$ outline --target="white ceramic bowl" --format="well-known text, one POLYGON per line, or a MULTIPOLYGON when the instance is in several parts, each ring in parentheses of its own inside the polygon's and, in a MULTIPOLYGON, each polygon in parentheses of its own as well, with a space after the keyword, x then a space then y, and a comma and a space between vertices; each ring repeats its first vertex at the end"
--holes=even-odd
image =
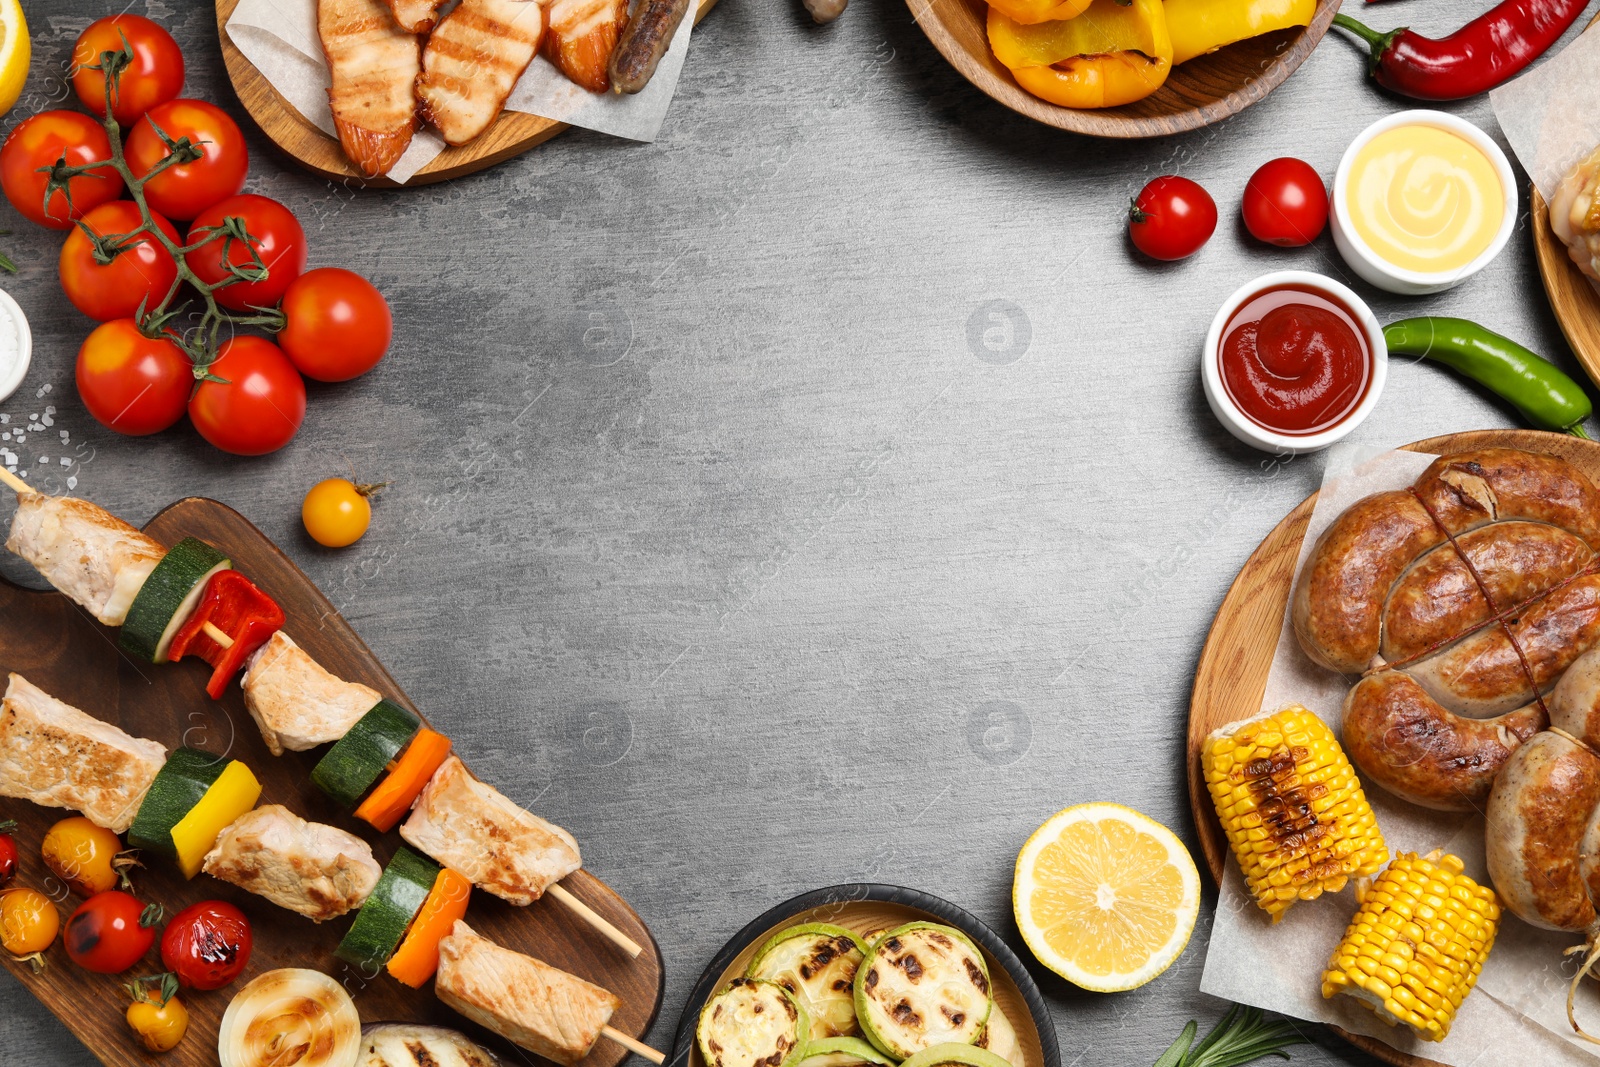
POLYGON ((1378 402, 1386 383, 1388 352, 1381 325, 1365 302, 1345 285, 1322 275, 1304 271, 1280 271, 1261 276, 1238 289, 1220 308, 1209 329, 1203 347, 1201 369, 1205 394, 1215 416, 1236 438, 1256 448, 1279 455, 1299 455, 1324 449, 1347 436, 1368 416, 1378 402), (1365 336, 1372 358, 1372 373, 1366 394, 1356 408, 1337 424, 1318 433, 1306 435, 1281 434, 1268 429, 1248 417, 1232 400, 1221 377, 1220 356, 1224 330, 1241 306, 1265 290, 1291 286, 1322 294, 1344 306, 1355 316, 1365 336))
POLYGON ((1403 295, 1425 295, 1453 288, 1480 271, 1504 249, 1515 227, 1519 209, 1516 179, 1507 157, 1497 144, 1475 125, 1448 113, 1420 109, 1395 113, 1371 125, 1354 140, 1343 155, 1335 177, 1331 208, 1331 223, 1334 242, 1346 264, 1366 281, 1387 291, 1403 295), (1420 272, 1399 267, 1378 256, 1357 233, 1348 216, 1347 197, 1350 171, 1357 154, 1376 136, 1395 127, 1420 124, 1438 127, 1462 136, 1484 152, 1498 174, 1504 195, 1504 214, 1499 230, 1487 249, 1463 268, 1442 272, 1420 272))
POLYGON ((0 290, 0 400, 7 398, 18 388, 26 375, 31 363, 31 331, 27 320, 21 308, 7 291, 0 290))

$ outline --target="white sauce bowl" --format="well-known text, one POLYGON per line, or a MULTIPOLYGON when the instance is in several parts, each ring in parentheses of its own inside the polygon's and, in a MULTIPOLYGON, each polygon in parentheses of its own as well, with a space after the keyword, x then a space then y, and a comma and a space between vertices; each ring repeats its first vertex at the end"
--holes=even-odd
POLYGON ((0 289, 0 400, 7 398, 18 388, 29 370, 31 359, 31 332, 27 319, 19 305, 6 291, 0 289))
POLYGON ((1369 126, 1352 142, 1340 161, 1333 187, 1331 220, 1334 242, 1346 264, 1364 280, 1387 291, 1402 295, 1426 295, 1454 288, 1481 270, 1503 250, 1515 228, 1519 208, 1517 184, 1510 162, 1497 144, 1475 125, 1450 114, 1434 110, 1418 109, 1395 113, 1369 126), (1360 236, 1349 217, 1348 194, 1350 174, 1355 158, 1373 138, 1389 130, 1406 125, 1430 125, 1460 135, 1483 151, 1499 177, 1504 199, 1503 219, 1494 239, 1481 254, 1461 269, 1439 272, 1421 272, 1400 267, 1380 257, 1360 236))
POLYGON ((1324 275, 1303 271, 1280 271, 1261 276, 1241 287, 1222 305, 1209 328, 1203 347, 1201 369, 1205 395, 1215 416, 1237 439, 1256 448, 1279 455, 1300 455, 1325 449, 1349 435, 1374 410, 1386 383, 1388 352, 1381 325, 1367 304, 1348 287, 1324 275), (1362 329, 1372 360, 1371 375, 1366 394, 1358 405, 1339 423, 1316 434, 1285 434, 1272 431, 1250 418, 1232 400, 1222 379, 1220 360, 1224 331, 1240 308, 1263 291, 1285 287, 1296 287, 1323 295, 1347 308, 1362 329))

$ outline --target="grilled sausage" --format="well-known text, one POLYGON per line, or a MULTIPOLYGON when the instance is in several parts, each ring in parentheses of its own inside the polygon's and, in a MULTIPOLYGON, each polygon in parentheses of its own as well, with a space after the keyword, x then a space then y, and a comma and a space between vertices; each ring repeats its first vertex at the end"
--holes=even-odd
POLYGON ((1342 739, 1349 756, 1366 775, 1393 794, 1426 808, 1450 811, 1478 811, 1488 799, 1495 778, 1518 745, 1546 727, 1545 711, 1536 703, 1491 719, 1469 719, 1452 713, 1439 705, 1412 677, 1402 671, 1381 671, 1365 678, 1349 691, 1344 706, 1342 739))
POLYGON ((1600 546, 1600 492, 1581 472, 1560 457, 1508 448, 1489 448, 1441 456, 1415 482, 1417 495, 1453 536, 1492 521, 1521 518, 1548 523, 1573 532, 1593 547, 1600 546))
POLYGON ((1528 923, 1545 929, 1583 930, 1596 920, 1596 911, 1585 881, 1581 855, 1595 809, 1600 803, 1600 757, 1562 734, 1545 730, 1517 748, 1496 779, 1487 808, 1486 852, 1489 872, 1503 904, 1528 923))
POLYGON ((633 94, 642 90, 652 77, 690 6, 691 0, 638 0, 637 7, 625 26, 609 61, 609 73, 613 88, 620 93, 633 94))
POLYGON ((1600 647, 1585 653, 1576 660, 1562 676, 1546 702, 1553 727, 1564 732, 1593 747, 1600 748, 1600 647))

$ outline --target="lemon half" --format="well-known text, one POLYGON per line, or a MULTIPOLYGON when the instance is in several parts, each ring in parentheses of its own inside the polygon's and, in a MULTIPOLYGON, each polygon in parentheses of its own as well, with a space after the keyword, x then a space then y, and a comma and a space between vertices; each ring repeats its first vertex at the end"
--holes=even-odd
POLYGON ((31 42, 25 17, 19 0, 0 0, 0 33, 4 33, 0 45, 0 116, 9 111, 16 103, 22 93, 31 62, 31 42))

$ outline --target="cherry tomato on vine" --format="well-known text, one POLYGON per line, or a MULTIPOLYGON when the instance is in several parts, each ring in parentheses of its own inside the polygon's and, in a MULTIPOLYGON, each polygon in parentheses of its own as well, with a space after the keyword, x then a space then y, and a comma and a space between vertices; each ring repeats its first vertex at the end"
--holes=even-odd
POLYGON ((10 820, 0 821, 0 889, 8 884, 15 875, 17 867, 18 853, 14 838, 11 833, 16 827, 15 822, 10 820))
POLYGON ((1321 234, 1327 223, 1329 207, 1327 192, 1320 175, 1310 164, 1296 158, 1285 157, 1272 160, 1260 167, 1248 181, 1242 203, 1243 218, 1248 231, 1260 241, 1287 247, 1308 245, 1321 234))
POLYGON ((63 939, 68 956, 79 966, 96 973, 118 974, 135 965, 154 944, 156 935, 154 926, 160 922, 159 905, 146 906, 126 892, 111 890, 94 895, 79 906, 66 923, 63 939))
POLYGON ((112 114, 122 126, 132 125, 149 110, 178 96, 185 79, 184 59, 176 42, 163 27, 146 17, 130 14, 106 16, 90 24, 78 38, 71 57, 71 79, 74 91, 85 108, 101 118, 105 113, 105 76, 99 68, 103 52, 130 50, 133 55, 113 85, 112 114))
POLYGON ((209 372, 227 382, 201 381, 188 403, 189 416, 202 437, 221 450, 240 455, 261 455, 280 449, 292 439, 304 418, 306 402, 305 384, 297 370, 277 346, 259 337, 241 335, 224 343, 209 372))
POLYGON ((60 110, 33 114, 15 127, 0 148, 0 187, 17 211, 32 222, 53 229, 64 230, 95 207, 120 197, 125 189, 122 178, 112 166, 68 179, 71 207, 65 194, 58 188, 45 203, 48 174, 39 172, 64 158, 68 165, 79 166, 111 158, 110 142, 103 127, 93 119, 79 112, 60 110))
POLYGON ((90 414, 100 423, 117 432, 132 436, 153 434, 171 426, 182 418, 195 384, 191 359, 170 337, 147 337, 132 318, 119 318, 103 323, 86 338, 78 353, 75 373, 78 392, 90 414))
POLYGON ((222 237, 213 238, 186 255, 187 266, 203 282, 211 285, 231 276, 224 263, 223 247, 228 246, 227 263, 240 267, 256 266, 251 247, 269 273, 262 281, 235 281, 214 291, 214 298, 223 306, 236 311, 275 306, 304 269, 307 252, 304 231, 293 213, 277 200, 254 194, 240 194, 220 201, 198 214, 189 227, 187 240, 191 245, 203 239, 202 230, 222 227, 229 217, 241 219, 251 239, 247 248, 243 242, 222 237))
POLYGON ((115 833, 78 815, 54 823, 41 844, 42 857, 47 868, 78 894, 88 897, 116 887, 119 877, 115 860, 123 850, 121 841, 115 833))
POLYGON ((19 887, 0 891, 0 947, 14 956, 21 957, 44 951, 52 945, 60 928, 60 915, 52 901, 37 890, 19 887))
POLYGON ((221 109, 205 101, 179 97, 153 108, 134 126, 127 138, 123 153, 133 176, 143 178, 171 152, 156 131, 163 131, 176 144, 185 139, 202 154, 191 162, 173 164, 147 180, 143 191, 149 207, 174 220, 189 221, 217 202, 240 192, 248 170, 248 150, 240 127, 221 109))
POLYGON ((161 939, 161 955, 164 966, 175 974, 183 987, 206 991, 223 988, 238 977, 247 966, 253 946, 251 927, 243 913, 231 904, 213 900, 198 903, 182 910, 168 923, 161 939))
POLYGON ((1128 228, 1133 243, 1142 252, 1155 259, 1168 261, 1186 258, 1200 249, 1214 233, 1218 216, 1215 201, 1199 184, 1187 178, 1169 175, 1156 178, 1145 186, 1130 208, 1128 228))
POLYGON ((360 539, 369 528, 371 517, 370 497, 378 486, 358 485, 344 478, 328 478, 314 485, 305 496, 302 506, 302 521, 309 535, 318 543, 327 547, 345 547, 360 539))
POLYGON ((328 267, 311 270, 292 282, 281 305, 287 323, 276 339, 301 373, 316 380, 330 382, 347 380, 365 373, 378 363, 389 346, 393 328, 391 310, 381 293, 359 274, 339 268, 328 267))
MULTIPOLYGON (((177 277, 177 266, 167 249, 148 234, 142 234, 136 243, 120 251, 107 265, 96 262, 94 242, 79 228, 74 228, 64 241, 58 261, 58 271, 62 287, 73 304, 86 315, 101 321, 134 316, 142 302, 152 310, 166 297, 177 277)), ((114 201, 95 208, 85 216, 81 223, 99 237, 130 233, 141 225, 140 209, 131 201, 114 201)), ((158 213, 152 210, 153 222, 173 243, 179 240, 175 227, 158 213)))

